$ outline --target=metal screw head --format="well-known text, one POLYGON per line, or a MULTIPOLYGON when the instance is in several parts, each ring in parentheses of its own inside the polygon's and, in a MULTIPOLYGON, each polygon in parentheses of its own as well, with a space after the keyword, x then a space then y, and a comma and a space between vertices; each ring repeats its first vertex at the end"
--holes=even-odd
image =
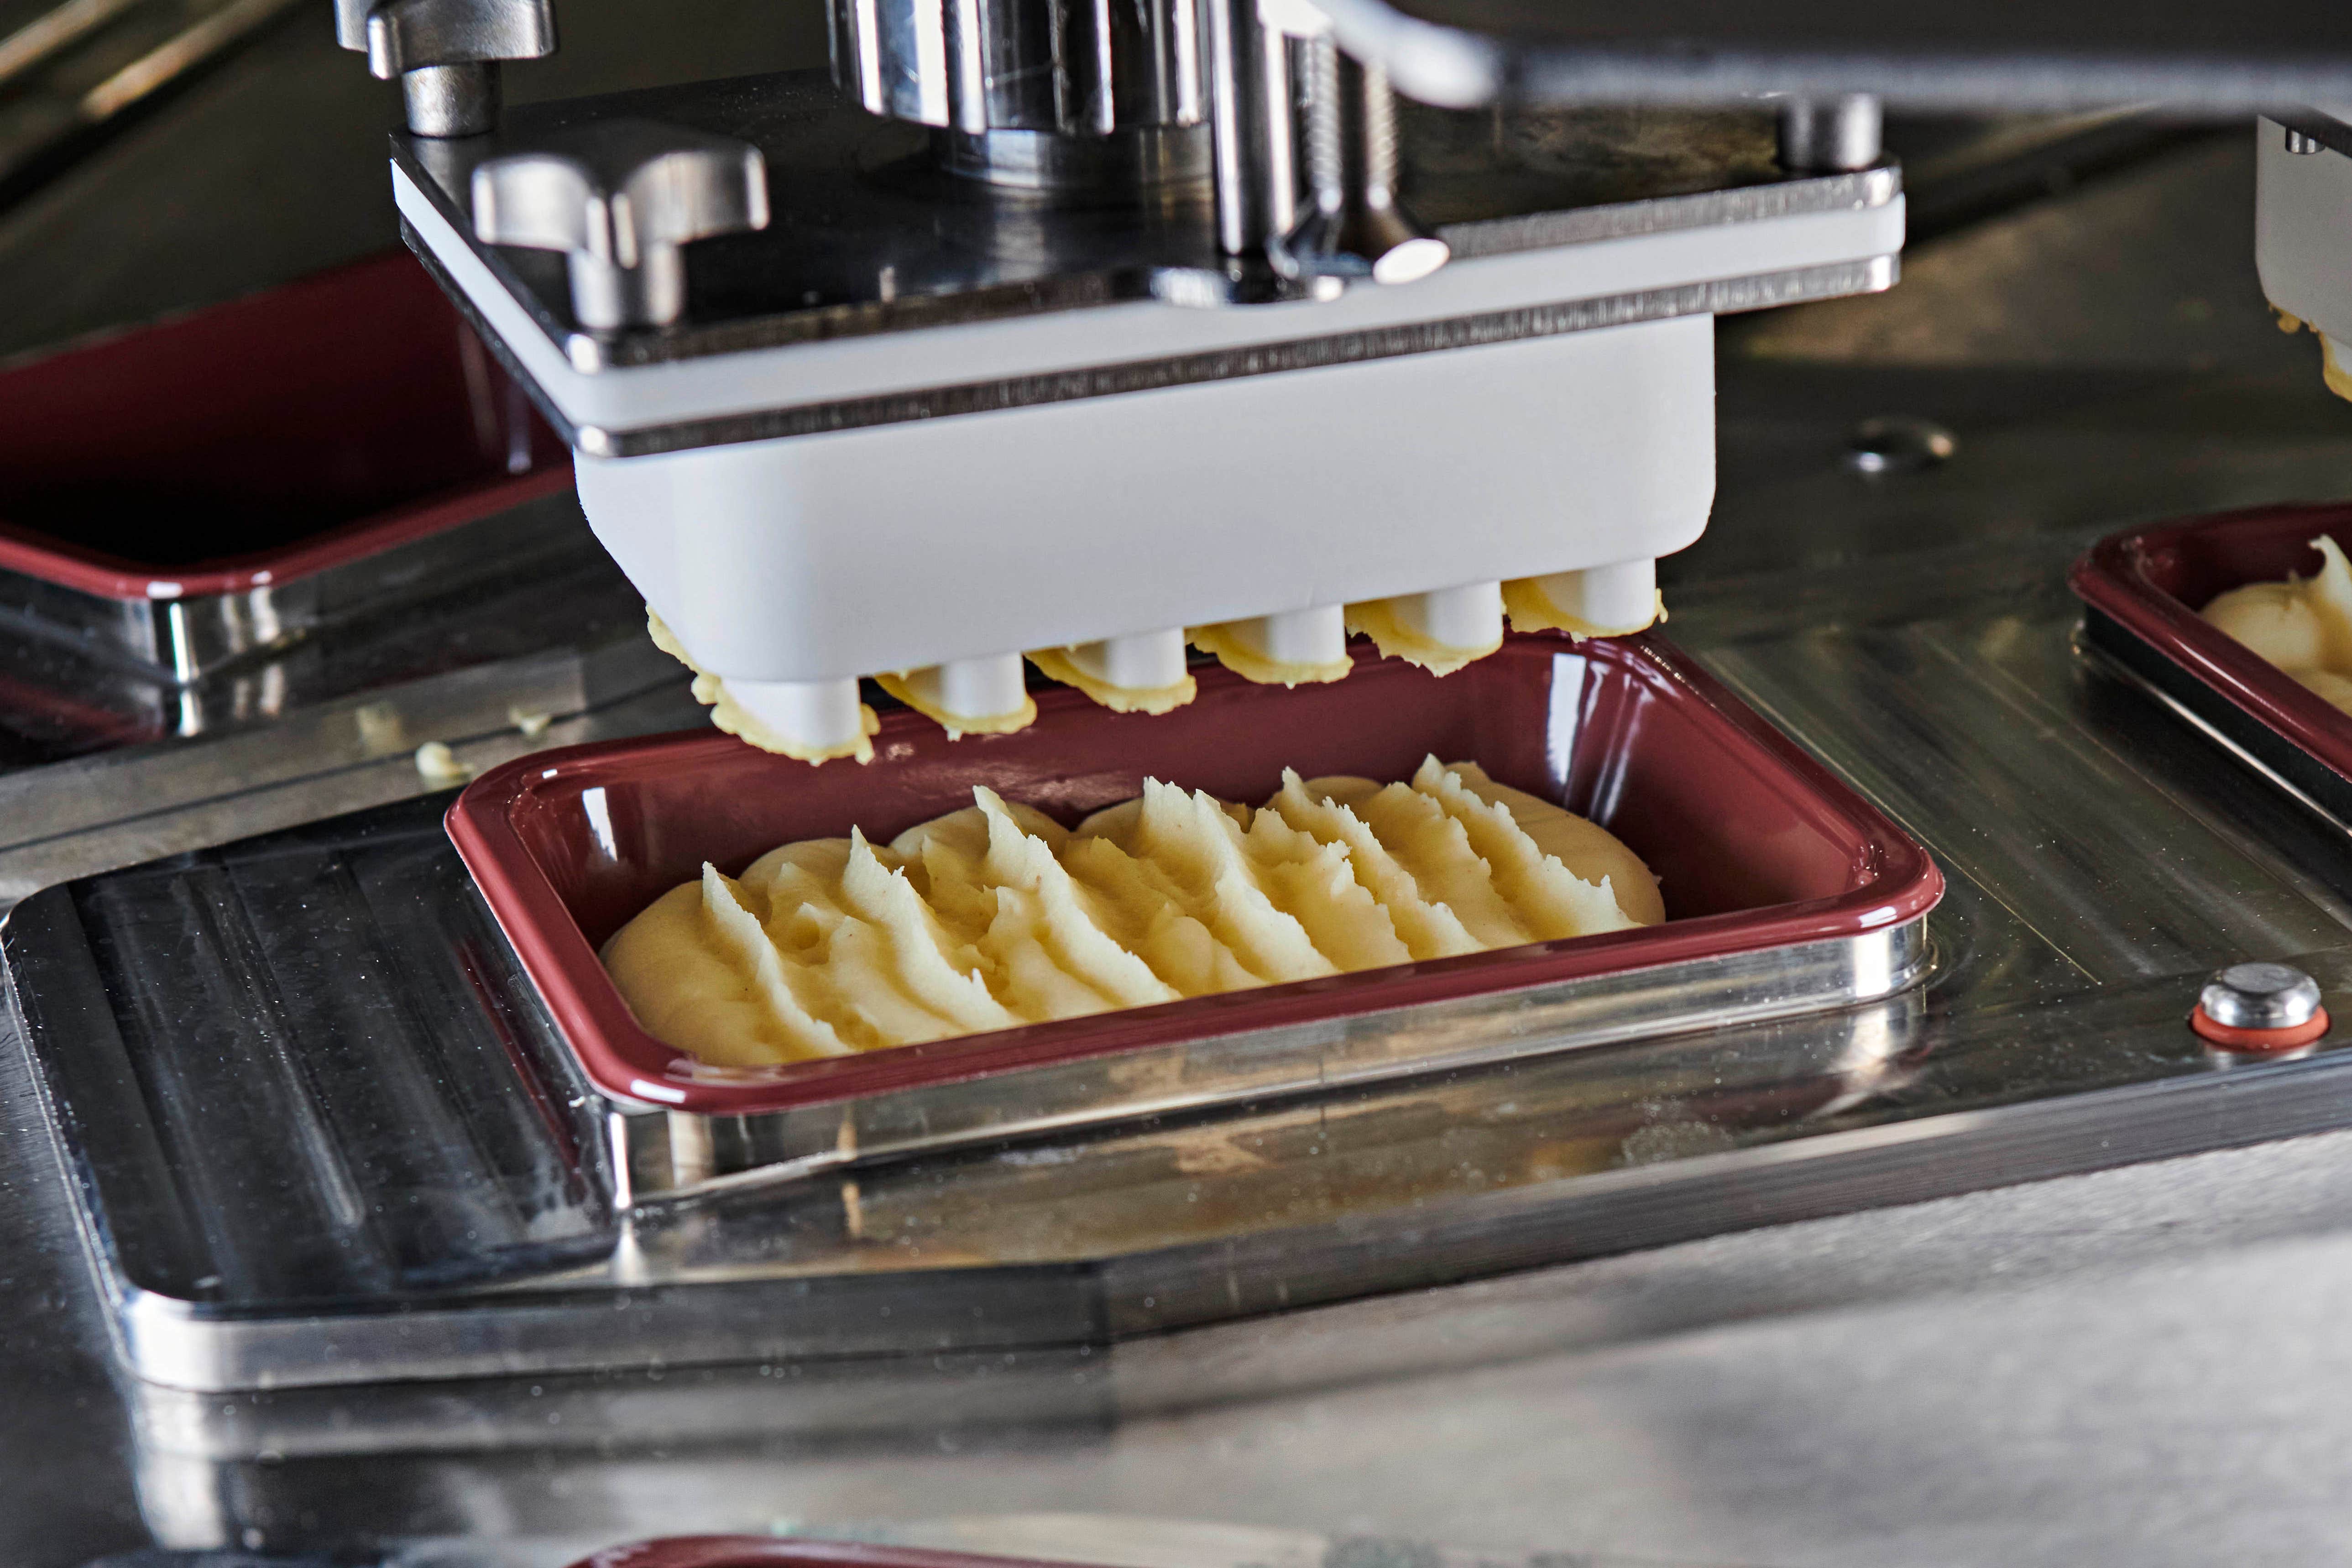
POLYGON ((1868 475, 1918 471, 1944 463, 1957 453, 1957 441, 1950 430, 1933 421, 1906 415, 1870 418, 1858 425, 1850 436, 1843 461, 1851 470, 1868 475))
POLYGON ((2218 972, 2200 992, 2200 1006, 2215 1024, 2234 1029, 2288 1029, 2307 1024, 2315 1016, 2322 1004, 2322 991, 2309 974, 2289 965, 2273 963, 2245 963, 2218 972))

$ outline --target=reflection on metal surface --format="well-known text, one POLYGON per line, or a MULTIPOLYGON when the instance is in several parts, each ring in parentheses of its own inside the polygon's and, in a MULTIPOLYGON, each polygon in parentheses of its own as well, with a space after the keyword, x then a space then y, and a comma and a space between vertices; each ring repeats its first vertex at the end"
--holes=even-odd
POLYGON ((267 821, 284 826, 419 793, 411 753, 423 742, 455 742, 470 768, 581 736, 582 717, 634 702, 614 734, 701 722, 674 664, 644 638, 642 603, 610 564, 599 563, 549 576, 491 584, 439 601, 431 615, 397 611, 177 688, 135 676, 44 638, 0 638, 0 909, 60 878, 238 837, 267 821), (58 709, 59 692, 77 694, 70 710, 58 709))
POLYGON ((294 0, 70 0, 0 39, 0 191, 37 177, 89 136, 146 100, 214 60, 294 7, 294 0))

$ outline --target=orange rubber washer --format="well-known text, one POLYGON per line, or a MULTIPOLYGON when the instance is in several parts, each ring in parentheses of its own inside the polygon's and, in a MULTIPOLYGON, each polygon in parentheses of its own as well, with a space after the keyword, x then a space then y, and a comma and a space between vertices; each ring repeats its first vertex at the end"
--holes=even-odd
POLYGON ((2282 1028, 2262 1029, 2231 1027, 2214 1021, 2200 1005, 2193 1008, 2188 1022, 2194 1032, 2210 1044, 2221 1049, 2242 1054, 2267 1054, 2294 1049, 2314 1042, 2326 1034, 2330 1026, 2328 1012, 2323 1007, 2304 1024, 2282 1028))

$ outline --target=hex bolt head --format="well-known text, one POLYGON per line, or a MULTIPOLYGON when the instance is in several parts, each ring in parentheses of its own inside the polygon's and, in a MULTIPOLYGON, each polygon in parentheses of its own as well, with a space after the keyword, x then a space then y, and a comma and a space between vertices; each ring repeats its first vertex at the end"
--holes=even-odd
POLYGON ((672 324, 685 310, 686 277, 681 247, 702 237, 765 228, 770 218, 764 159, 757 148, 746 142, 650 121, 614 120, 585 125, 551 138, 540 147, 489 159, 473 171, 471 192, 475 234, 485 243, 562 251, 568 256, 574 317, 591 330, 672 324))
POLYGON ((2310 975, 2290 965, 2273 963, 2242 963, 2221 970, 2204 985, 2190 1020, 2192 1028, 2210 1044, 2230 1051, 2260 1055, 2299 1048, 2325 1035, 2329 1024, 2319 986, 2310 975))

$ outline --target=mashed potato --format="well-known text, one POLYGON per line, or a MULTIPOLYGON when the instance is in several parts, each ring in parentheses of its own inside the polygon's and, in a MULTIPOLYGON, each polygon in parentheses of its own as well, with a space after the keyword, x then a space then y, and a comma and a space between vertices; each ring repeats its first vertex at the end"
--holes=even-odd
POLYGON ((2324 536, 2311 542, 2324 558, 2320 572, 2313 578, 2250 584, 2218 595, 2205 606, 2201 616, 2339 710, 2352 714, 2352 564, 2334 540, 2324 536))
POLYGON ((1255 810, 1160 783, 1070 828, 980 786, 973 805, 875 845, 861 835, 782 845, 731 879, 711 868, 655 901, 605 944, 606 967, 644 1026, 667 1043, 713 1065, 751 1066, 835 1056, 1211 994, 1655 923, 1664 916, 1655 878, 1607 831, 1546 801, 1495 784, 1471 763, 1443 767, 1430 758, 1408 784, 1286 773, 1282 789, 1255 810))

